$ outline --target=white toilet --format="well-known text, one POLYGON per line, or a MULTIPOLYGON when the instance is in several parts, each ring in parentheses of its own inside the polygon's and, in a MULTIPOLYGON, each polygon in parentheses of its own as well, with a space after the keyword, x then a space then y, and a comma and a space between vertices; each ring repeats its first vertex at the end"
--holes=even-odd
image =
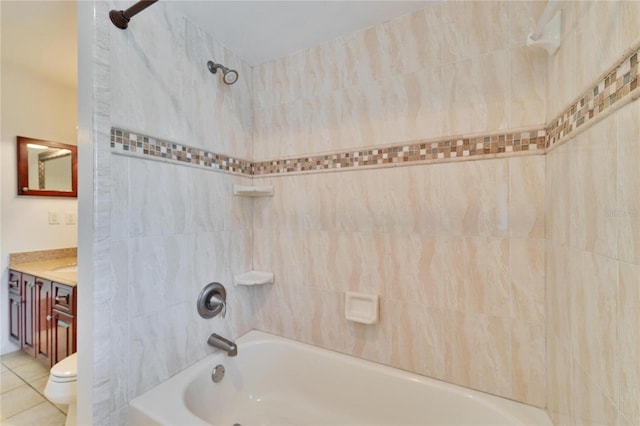
POLYGON ((76 425, 76 407, 77 385, 77 352, 55 364, 51 369, 49 378, 45 388, 44 393, 48 400, 56 404, 60 404, 69 405, 66 424, 68 426, 76 425))

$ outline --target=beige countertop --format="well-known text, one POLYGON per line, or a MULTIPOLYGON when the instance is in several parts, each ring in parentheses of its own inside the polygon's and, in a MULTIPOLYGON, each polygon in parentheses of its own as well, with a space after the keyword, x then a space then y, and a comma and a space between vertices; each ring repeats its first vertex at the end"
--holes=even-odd
POLYGON ((56 269, 70 266, 77 265, 77 257, 66 257, 40 261, 20 263, 13 263, 8 267, 13 270, 42 278, 48 280, 75 287, 77 284, 77 271, 56 271, 56 269))

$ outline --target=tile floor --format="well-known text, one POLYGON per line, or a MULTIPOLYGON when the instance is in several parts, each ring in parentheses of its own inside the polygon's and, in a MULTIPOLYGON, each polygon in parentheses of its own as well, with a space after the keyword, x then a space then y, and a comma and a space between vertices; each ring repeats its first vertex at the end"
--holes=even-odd
POLYGON ((49 370, 33 358, 22 352, 15 352, 0 357, 0 425, 5 426, 23 425, 52 426, 61 426, 65 424, 67 407, 62 405, 58 406, 51 403, 44 396, 44 390, 49 374, 49 370))

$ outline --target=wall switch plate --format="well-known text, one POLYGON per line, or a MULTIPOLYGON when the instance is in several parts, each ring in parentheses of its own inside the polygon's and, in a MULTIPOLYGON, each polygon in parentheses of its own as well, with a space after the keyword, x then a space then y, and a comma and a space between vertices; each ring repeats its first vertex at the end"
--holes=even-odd
POLYGON ((49 217, 49 224, 51 225, 55 225, 60 224, 60 216, 58 212, 55 212, 51 211, 48 213, 49 217))
POLYGON ((65 224, 68 225, 75 225, 76 223, 76 213, 70 212, 71 213, 66 213, 65 218, 65 224))

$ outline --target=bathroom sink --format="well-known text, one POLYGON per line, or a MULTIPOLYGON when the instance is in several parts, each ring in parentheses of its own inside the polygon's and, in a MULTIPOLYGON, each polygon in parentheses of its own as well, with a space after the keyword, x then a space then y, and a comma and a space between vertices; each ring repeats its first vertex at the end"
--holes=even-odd
POLYGON ((51 272, 77 272, 77 265, 68 265, 70 266, 65 266, 51 269, 51 272))

